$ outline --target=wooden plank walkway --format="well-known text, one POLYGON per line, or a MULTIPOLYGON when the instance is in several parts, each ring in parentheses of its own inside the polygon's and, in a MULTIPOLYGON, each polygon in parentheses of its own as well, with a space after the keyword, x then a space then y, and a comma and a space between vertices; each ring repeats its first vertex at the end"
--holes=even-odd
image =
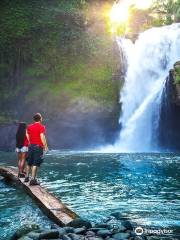
POLYGON ((46 215, 57 224, 60 226, 64 226, 71 222, 72 221, 77 218, 79 218, 79 216, 71 210, 64 204, 52 194, 50 193, 44 188, 38 185, 36 186, 29 186, 29 183, 24 183, 24 178, 18 178, 18 175, 17 168, 11 167, 0 167, 0 175, 2 175, 5 179, 23 187, 24 190, 31 196, 46 215))

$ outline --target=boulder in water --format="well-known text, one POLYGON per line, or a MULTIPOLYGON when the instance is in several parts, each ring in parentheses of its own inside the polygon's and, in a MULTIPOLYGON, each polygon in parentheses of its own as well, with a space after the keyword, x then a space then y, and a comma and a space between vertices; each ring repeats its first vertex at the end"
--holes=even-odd
POLYGON ((106 228, 102 228, 94 227, 92 228, 91 228, 88 230, 95 232, 95 233, 101 230, 106 230, 106 228))
MULTIPOLYGON (((31 238, 27 236, 23 236, 20 238, 17 239, 20 240, 32 240, 32 238, 31 238)), ((34 240, 35 239, 33 239, 33 240, 34 240)))
POLYGON ((41 234, 40 232, 39 239, 54 239, 59 237, 59 231, 57 230, 45 230, 47 231, 43 231, 41 234))
POLYGON ((66 233, 74 233, 74 227, 71 227, 70 226, 62 228, 64 229, 66 233))
POLYGON ((74 233, 77 234, 84 234, 86 231, 86 227, 81 227, 83 228, 78 228, 74 229, 74 233))
POLYGON ((71 238, 73 240, 81 240, 79 239, 84 238, 83 235, 78 235, 74 233, 69 233, 67 236, 71 238))
POLYGON ((122 220, 124 221, 121 221, 122 225, 128 230, 133 230, 133 226, 130 221, 126 220, 122 220))
POLYGON ((26 225, 22 225, 14 234, 10 239, 11 240, 16 240, 27 234, 32 231, 37 230, 39 230, 40 229, 38 225, 34 224, 28 225, 30 224, 24 224, 26 225))
POLYGON ((72 240, 70 239, 72 238, 67 235, 63 235, 62 238, 64 240, 72 240))
POLYGON ((99 230, 97 233, 98 236, 105 238, 111 235, 112 234, 110 230, 106 229, 104 230, 99 230))
POLYGON ((28 233, 26 236, 34 240, 39 240, 40 234, 40 233, 32 231, 33 232, 28 233))
POLYGON ((66 225, 68 226, 76 228, 86 227, 87 229, 92 227, 91 221, 90 223, 88 220, 87 220, 79 218, 75 219, 68 224, 66 225))
POLYGON ((95 227, 98 228, 107 228, 109 225, 106 223, 98 223, 100 224, 96 224, 95 227))
POLYGON ((57 229, 59 233, 59 236, 62 236, 66 234, 66 230, 63 228, 60 227, 58 228, 57 229))
POLYGON ((95 232, 89 230, 89 231, 86 232, 86 236, 89 237, 95 236, 95 232))

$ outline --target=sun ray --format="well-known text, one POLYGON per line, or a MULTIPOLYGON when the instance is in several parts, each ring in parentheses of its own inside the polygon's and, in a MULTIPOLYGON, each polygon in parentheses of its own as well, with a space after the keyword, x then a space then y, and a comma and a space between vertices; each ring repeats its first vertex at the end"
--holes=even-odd
POLYGON ((129 13, 129 8, 131 5, 135 5, 137 8, 142 9, 146 9, 150 7, 152 5, 153 1, 154 0, 122 0, 113 4, 112 8, 109 15, 110 19, 111 29, 113 33, 118 26, 119 25, 126 24, 127 21, 128 23, 129 13))

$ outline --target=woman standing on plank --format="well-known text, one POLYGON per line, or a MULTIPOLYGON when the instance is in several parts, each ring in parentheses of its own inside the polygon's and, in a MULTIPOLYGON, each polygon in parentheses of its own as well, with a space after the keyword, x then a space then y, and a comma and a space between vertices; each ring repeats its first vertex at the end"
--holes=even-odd
POLYGON ((17 130, 16 137, 16 150, 18 157, 18 177, 25 177, 25 171, 24 173, 25 164, 26 156, 27 158, 28 148, 29 142, 27 132, 27 127, 26 123, 22 122, 20 122, 17 130))

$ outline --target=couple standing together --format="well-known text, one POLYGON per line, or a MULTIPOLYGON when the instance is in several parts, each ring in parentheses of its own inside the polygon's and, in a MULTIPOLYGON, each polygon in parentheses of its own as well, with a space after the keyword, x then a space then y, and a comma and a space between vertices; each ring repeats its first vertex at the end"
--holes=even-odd
POLYGON ((25 182, 29 182, 29 185, 39 185, 39 184, 36 178, 37 174, 37 171, 43 161, 44 157, 44 155, 48 150, 48 148, 45 133, 46 133, 46 129, 44 125, 42 123, 42 117, 40 113, 36 113, 33 117, 34 123, 31 124, 27 126, 24 122, 19 123, 18 129, 16 135, 16 151, 18 155, 18 177, 23 178, 21 177, 25 177, 24 183, 25 182), (26 169, 24 172, 25 166, 25 160, 26 162, 26 169), (30 173, 31 175, 31 180, 30 177, 30 173))

